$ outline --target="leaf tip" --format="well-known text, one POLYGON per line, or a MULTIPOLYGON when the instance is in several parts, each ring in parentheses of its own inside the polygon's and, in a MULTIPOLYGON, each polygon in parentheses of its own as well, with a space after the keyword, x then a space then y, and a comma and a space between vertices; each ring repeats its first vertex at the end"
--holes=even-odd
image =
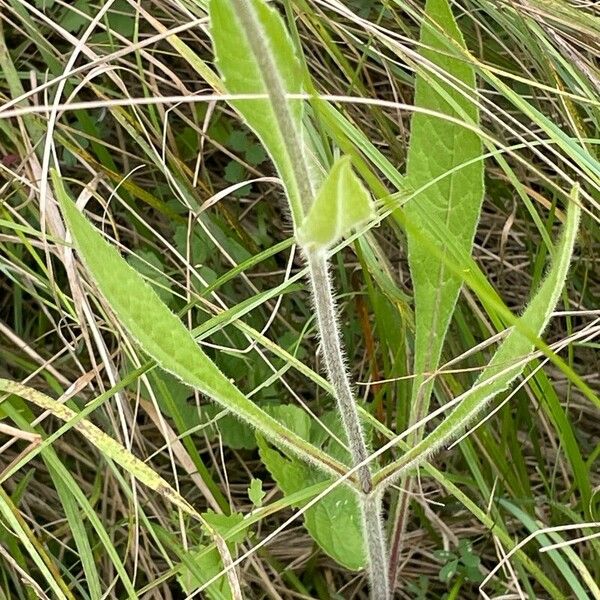
POLYGON ((374 215, 374 208, 370 194, 360 179, 353 170, 351 156, 345 156, 340 158, 335 162, 298 230, 296 236, 298 241, 303 247, 312 251, 316 251, 330 247, 355 228, 370 220, 374 215))

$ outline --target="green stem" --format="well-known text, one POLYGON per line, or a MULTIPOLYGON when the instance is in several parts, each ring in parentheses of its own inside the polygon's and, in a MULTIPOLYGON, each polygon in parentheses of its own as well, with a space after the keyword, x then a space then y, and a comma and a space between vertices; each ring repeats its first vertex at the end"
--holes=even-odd
POLYGON ((374 600, 385 600, 389 598, 388 565, 384 531, 381 520, 381 494, 372 493, 373 486, 372 475, 368 464, 369 454, 354 395, 346 367, 339 330, 333 288, 329 273, 326 254, 323 250, 314 251, 309 250, 305 252, 309 270, 312 292, 321 340, 321 347, 329 379, 334 391, 343 425, 347 436, 353 466, 362 465, 358 471, 358 480, 362 493, 357 493, 362 514, 368 561, 369 576, 374 600))
POLYGON ((375 492, 365 496, 360 504, 362 513, 368 556, 368 569, 372 600, 387 600, 391 598, 391 589, 389 585, 388 563, 385 533, 382 518, 382 494, 375 492))
POLYGON ((283 182, 288 186, 288 198, 294 222, 297 227, 301 222, 305 211, 312 203, 313 196, 309 171, 302 150, 303 145, 300 132, 296 128, 290 114, 286 92, 278 75, 278 68, 274 61, 263 30, 258 19, 251 0, 230 0, 236 9, 237 17, 245 31, 247 40, 257 61, 260 70, 267 87, 267 91, 277 124, 282 136, 286 143, 286 149, 295 181, 291 182, 283 182))
MULTIPOLYGON (((346 369, 340 336, 332 285, 329 275, 325 249, 317 251, 306 250, 306 258, 327 372, 334 391, 351 452, 353 466, 361 465, 357 472, 361 491, 357 491, 363 519, 370 580, 373 600, 389 600, 389 591, 385 537, 381 520, 381 495, 372 493, 373 485, 371 472, 368 464, 369 456, 352 389, 346 369)), ((247 40, 265 83, 277 126, 284 140, 294 181, 285 181, 291 211, 295 229, 302 223, 305 213, 312 205, 314 197, 309 169, 303 151, 302 133, 294 125, 283 86, 268 42, 267 33, 261 25, 252 0, 230 0, 235 8, 237 17, 245 32, 247 40)))
POLYGON ((323 251, 306 251, 306 257, 321 342, 321 347, 329 380, 333 388, 341 417, 348 439, 353 465, 364 464, 358 471, 359 484, 364 494, 368 494, 372 489, 372 477, 368 464, 369 455, 354 396, 346 368, 337 319, 337 313, 326 256, 323 251))

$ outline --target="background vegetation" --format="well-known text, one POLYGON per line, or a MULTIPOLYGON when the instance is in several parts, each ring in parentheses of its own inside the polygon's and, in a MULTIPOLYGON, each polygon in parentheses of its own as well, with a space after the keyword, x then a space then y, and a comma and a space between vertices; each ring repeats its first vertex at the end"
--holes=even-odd
MULTIPOLYGON (((291 519, 328 484, 279 452, 242 423, 149 362, 103 300, 77 255, 64 251, 64 229, 48 167, 59 165, 65 187, 165 302, 199 336, 203 350, 254 402, 338 459, 345 460, 344 441, 319 352, 314 313, 279 184, 263 146, 229 106, 212 95, 224 91, 215 69, 205 2, 178 0, 91 2, 0 0, 0 378, 28 386, 4 385, 0 408, 0 598, 231 598, 225 577, 197 592, 223 565, 208 530, 225 535, 232 557, 247 555, 236 570, 245 598, 360 598, 369 595, 360 560, 360 529, 348 524, 347 499, 339 488, 316 511, 291 519)), ((398 566, 398 598, 600 598, 600 471, 598 320, 600 163, 597 154, 600 96, 600 16, 596 3, 556 0, 508 1, 462 0, 451 4, 476 78, 477 133, 485 159, 485 195, 472 255, 491 287, 482 291, 467 285, 461 292, 433 383, 432 411, 470 388, 496 348, 507 306, 517 316, 541 283, 570 200, 582 204, 583 214, 569 280, 543 339, 557 355, 532 354, 522 382, 496 400, 485 422, 457 445, 436 455, 408 488, 410 503, 398 566), (580 196, 568 198, 575 182, 580 196)), ((350 157, 383 214, 408 200, 405 182, 416 72, 432 73, 452 88, 454 74, 435 71, 420 33, 428 19, 422 2, 391 0, 285 0, 275 3, 305 61, 304 70, 320 93, 339 97, 325 109, 311 108, 311 135, 330 162, 338 148, 350 157)), ((347 362, 365 411, 382 425, 368 428, 373 447, 384 446, 389 432, 402 433, 414 416, 415 320, 405 226, 391 214, 332 257, 347 362)), ((398 485, 386 495, 384 507, 392 529, 402 493, 398 485)), ((453 168, 434 141, 424 152, 438 157, 440 173, 453 168)), ((381 457, 387 464, 403 454, 397 447, 381 457)), ((444 419, 443 413, 427 425, 428 432, 444 419)))

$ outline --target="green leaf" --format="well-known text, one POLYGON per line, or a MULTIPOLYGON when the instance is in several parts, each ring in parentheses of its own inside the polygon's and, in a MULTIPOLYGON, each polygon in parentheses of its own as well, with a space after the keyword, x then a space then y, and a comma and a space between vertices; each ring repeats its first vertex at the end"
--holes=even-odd
MULTIPOLYGON (((304 513, 304 525, 311 536, 324 552, 346 568, 352 570, 359 570, 365 567, 363 532, 361 517, 356 495, 349 488, 338 486, 325 497, 304 513)), ((309 486, 324 480, 316 478, 309 468, 294 459, 285 457, 276 450, 270 448, 259 436, 258 440, 261 459, 286 497, 302 490, 309 486)))
POLYGON ((447 550, 437 550, 433 552, 433 554, 435 558, 441 561, 447 562, 455 558, 456 558, 456 556, 454 552, 447 550))
POLYGON ((142 275, 147 278, 159 297, 163 302, 168 303, 174 298, 171 289, 171 282, 164 272, 164 266, 159 258, 153 252, 146 250, 140 250, 128 257, 128 263, 132 266, 142 275))
POLYGON ((454 560, 449 562, 440 569, 439 576, 440 581, 447 583, 453 578, 457 571, 458 567, 458 560, 454 560))
MULTIPOLYGON (((178 580, 186 594, 191 594, 196 590, 223 570, 223 563, 217 549, 212 549, 207 552, 205 546, 200 546, 199 549, 186 555, 179 568, 178 580), (193 569, 191 568, 190 561, 193 565, 193 569)), ((218 514, 211 511, 202 514, 203 519, 214 531, 220 535, 226 534, 244 521, 242 513, 234 513, 230 515, 218 514)), ((226 576, 224 575, 206 588, 203 593, 211 600, 232 600, 233 596, 226 576)), ((237 544, 242 543, 246 536, 246 530, 242 530, 227 540, 227 545, 233 555, 237 544)))
POLYGON ((135 32, 136 14, 135 9, 129 3, 127 0, 115 0, 107 14, 107 19, 111 30, 117 32, 124 37, 131 38, 135 32))
POLYGON ((459 404, 434 431, 410 449, 397 461, 383 468, 375 475, 374 480, 377 486, 388 479, 394 479, 409 469, 417 466, 438 449, 460 435, 483 409, 498 394, 507 389, 514 380, 522 373, 527 363, 527 359, 536 347, 536 341, 543 332, 558 301, 566 279, 578 230, 579 219, 581 210, 578 204, 578 187, 573 190, 563 231, 556 250, 553 265, 517 323, 509 332, 473 387, 463 394, 459 404))
POLYGON ((354 228, 369 220, 374 214, 372 201, 369 193, 352 169, 350 157, 342 157, 336 161, 324 182, 297 233, 297 239, 302 246, 317 248, 327 248, 337 242, 354 228))
POLYGON ((248 136, 248 132, 236 129, 232 131, 229 137, 228 144, 231 149, 237 152, 241 152, 245 151, 248 147, 249 143, 248 136))
MULTIPOLYGON (((455 123, 423 113, 414 113, 411 122, 411 133, 407 164, 407 181, 414 190, 429 185, 407 203, 405 209, 406 218, 421 230, 429 230, 428 215, 433 215, 446 225, 453 241, 470 255, 483 198, 483 162, 475 160, 483 154, 481 141, 477 134, 455 123)), ((407 235, 409 264, 413 283, 415 308, 415 324, 414 375, 411 409, 411 422, 418 421, 428 410, 433 382, 424 383, 427 375, 438 367, 444 340, 455 306, 462 282, 455 274, 450 273, 444 262, 433 256, 428 249, 408 231, 407 235)), ((422 55, 443 70, 444 78, 423 70, 418 72, 416 77, 415 106, 476 124, 480 121, 477 106, 470 99, 474 97, 476 86, 474 71, 468 63, 452 56, 446 39, 450 38, 462 48, 465 44, 447 0, 427 0, 421 33, 422 55), (445 79, 451 77, 463 83, 462 89, 472 90, 471 94, 464 95, 455 90, 445 79)), ((445 241, 440 239, 437 243, 442 252, 446 252, 445 241)))
POLYGON ((266 442, 262 436, 257 436, 257 441, 260 455, 263 463, 268 469, 281 491, 287 496, 299 490, 311 476, 310 469, 300 462, 292 458, 286 456, 282 453, 270 447, 266 442))
POLYGON ((266 494, 263 489, 262 480, 253 478, 250 485, 248 489, 248 496, 253 505, 258 508, 262 506, 262 502, 266 494))
MULTIPOLYGON (((282 94, 298 94, 303 92, 303 71, 291 39, 281 18, 274 9, 261 0, 243 0, 248 3, 245 11, 260 32, 260 42, 266 46, 258 59, 250 37, 255 33, 242 25, 240 7, 233 0, 211 0, 209 6, 212 39, 218 68, 223 78, 226 90, 233 94, 263 94, 269 96, 264 99, 248 99, 228 101, 239 112, 263 144, 275 165, 293 202, 299 207, 303 204, 288 144, 290 132, 283 131, 281 121, 270 96, 276 87, 282 94), (277 85, 268 84, 265 80, 266 71, 277 85)), ((293 129, 293 135, 300 143, 304 139, 302 123, 304 103, 300 100, 287 100, 288 125, 293 129)))
POLYGON ((463 570, 465 576, 468 581, 475 583, 480 583, 484 580, 484 576, 481 572, 478 567, 470 566, 466 566, 463 570))
POLYGON ((190 160, 196 156, 198 152, 198 135, 194 128, 188 126, 181 129, 181 130, 175 137, 180 156, 184 160, 190 160))
POLYGON ((304 410, 294 405, 273 405, 267 407, 266 411, 270 414, 280 423, 284 425, 307 442, 310 438, 311 428, 311 419, 308 413, 304 410))
MULTIPOLYGON (((183 562, 180 567, 180 571, 178 576, 178 580, 185 594, 189 595, 223 570, 223 564, 216 549, 205 552, 205 548, 202 545, 198 550, 188 555, 186 559, 193 563, 193 570, 183 562)), ((233 598, 226 576, 222 576, 206 588, 203 592, 209 600, 232 600, 233 598)))
POLYGON ((88 23, 89 23, 89 19, 75 11, 80 11, 87 15, 90 15, 91 8, 89 0, 76 0, 73 5, 65 8, 65 12, 60 21, 60 25, 65 29, 70 32, 76 33, 88 23))
MULTIPOLYGON (((229 531, 237 527, 245 519, 241 513, 233 513, 229 515, 215 513, 214 511, 210 510, 202 514, 205 522, 215 531, 222 536, 229 533, 229 531)), ((242 530, 227 539, 228 544, 238 544, 243 542, 246 537, 246 530, 242 530)), ((207 532, 208 536, 212 536, 212 532, 207 532)))
POLYGON ((305 516, 305 525, 308 531, 320 547, 330 556, 347 569, 355 571, 363 569, 366 565, 365 548, 362 519, 356 494, 346 487, 338 486, 333 490, 322 500, 308 510, 305 516))
MULTIPOLYGON (((304 513, 304 525, 311 536, 324 552, 346 568, 352 570, 359 570, 365 567, 365 560, 362 519, 356 495, 347 487, 337 486, 325 497, 304 513)), ((261 459, 286 497, 327 479, 321 477, 308 467, 294 458, 285 456, 280 452, 269 447, 262 437, 257 436, 261 459)), ((303 431, 306 436, 310 435, 310 421, 304 411, 295 406, 288 406, 286 411, 279 410, 278 418, 291 428, 296 427, 296 431, 303 431)), ((332 419, 329 425, 338 437, 343 437, 341 423, 332 419)), ((317 436, 323 441, 323 435, 318 431, 317 436)))
POLYGON ((61 178, 53 170, 52 179, 65 221, 79 255, 91 275, 96 285, 124 327, 146 353, 152 357, 162 368, 219 403, 275 442, 287 447, 301 457, 331 473, 345 473, 345 467, 282 425, 246 397, 218 368, 201 349, 179 318, 162 303, 154 291, 144 280, 99 233, 77 209, 64 188, 61 178))
POLYGON ((190 388, 178 379, 170 374, 159 369, 155 369, 149 375, 158 406, 163 414, 173 419, 175 422, 180 421, 185 423, 188 428, 194 427, 200 424, 200 415, 197 407, 188 401, 191 394, 190 388))
POLYGON ((471 553, 461 555, 461 562, 467 567, 477 568, 480 563, 480 558, 478 555, 471 553))
POLYGON ((250 165, 257 166, 264 162, 267 158, 264 148, 259 144, 251 144, 245 152, 245 159, 250 165))
MULTIPOLYGON (((230 414, 226 414, 217 419, 206 432, 212 438, 216 438, 218 434, 223 445, 231 449, 240 450, 242 449, 251 450, 256 448, 256 437, 253 429, 245 423, 240 421, 230 414)), ((213 421, 218 414, 223 412, 221 406, 202 406, 202 422, 207 423, 213 421)))
POLYGON ((232 183, 236 183, 240 182, 246 178, 246 170, 244 166, 235 160, 230 160, 227 164, 224 171, 224 178, 227 182, 232 183))
MULTIPOLYGON (((216 549, 203 544, 192 551, 185 553, 180 553, 181 561, 177 578, 183 590, 186 594, 191 594, 223 570, 223 562, 216 549)), ((216 533, 224 538, 227 537, 227 546, 231 555, 235 556, 237 544, 241 544, 246 538, 247 528, 242 528, 233 535, 228 535, 231 530, 235 530, 244 522, 244 516, 240 513, 234 513, 230 515, 218 514, 211 510, 202 514, 203 519, 216 533)), ((233 596, 227 577, 223 575, 203 591, 202 598, 206 597, 212 600, 232 600, 233 596)), ((206 531, 207 535, 212 537, 212 532, 206 531)))

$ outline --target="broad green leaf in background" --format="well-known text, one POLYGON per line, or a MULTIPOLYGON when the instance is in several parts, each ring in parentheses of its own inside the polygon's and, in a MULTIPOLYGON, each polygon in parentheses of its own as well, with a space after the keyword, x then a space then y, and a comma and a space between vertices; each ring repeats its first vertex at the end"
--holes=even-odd
POLYGON ((162 413, 173 420, 181 435, 197 430, 201 430, 212 440, 219 437, 224 446, 235 450, 256 448, 256 439, 253 429, 246 422, 241 421, 217 404, 209 404, 199 407, 189 400, 192 393, 189 387, 170 374, 159 369, 155 369, 149 376, 155 389, 156 400, 162 413))
MULTIPOLYGON (((359 570, 365 567, 365 557, 362 520, 356 494, 347 487, 338 486, 316 504, 304 512, 304 525, 311 536, 325 553, 350 570, 359 570)), ((269 447, 263 438, 257 436, 261 459, 286 497, 325 480, 321 475, 297 460, 269 447)), ((310 419, 304 411, 297 407, 289 405, 277 407, 274 411, 279 419, 300 434, 309 436, 313 443, 324 442, 327 437, 321 429, 311 429, 310 419)), ((330 429, 340 438, 344 437, 343 430, 337 414, 327 413, 324 418, 330 429)), ((349 458, 348 451, 342 452, 339 444, 332 439, 328 448, 338 454, 345 454, 345 458, 349 458)))
POLYGON ((262 480, 253 478, 250 485, 248 489, 248 496, 250 500, 255 507, 260 508, 266 493, 263 488, 262 480))
MULTIPOLYGON (((189 553, 188 560, 192 561, 194 565, 195 573, 183 561, 180 567, 180 573, 177 578, 185 595, 190 595, 205 582, 210 580, 223 570, 223 564, 216 549, 204 552, 205 548, 202 545, 198 550, 189 553)), ((233 598, 230 587, 225 577, 223 576, 208 586, 203 592, 204 596, 210 600, 231 600, 233 598)))
POLYGON ((526 359, 536 349, 531 337, 537 338, 542 334, 558 301, 567 276, 577 234, 581 209, 578 204, 578 191, 575 187, 568 210, 566 222, 554 256, 554 261, 545 279, 540 286, 517 323, 510 331, 472 388, 464 393, 459 404, 442 422, 434 431, 410 449, 398 460, 380 470, 374 478, 377 484, 392 480, 408 470, 417 466, 438 449, 460 435, 491 400, 498 394, 507 389, 514 380, 522 373, 527 363, 526 359))
POLYGON ((256 438, 253 429, 246 423, 238 419, 233 415, 229 413, 214 420, 218 415, 223 413, 222 407, 215 405, 203 407, 202 414, 203 422, 207 423, 213 421, 210 427, 206 432, 209 438, 219 439, 222 444, 230 449, 239 450, 243 449, 248 450, 252 450, 256 448, 256 438))
POLYGON ((344 473, 345 467, 279 423, 245 396, 218 368, 202 350, 177 316, 171 312, 144 280, 99 233, 78 210, 64 188, 61 178, 53 171, 52 178, 65 220, 79 255, 93 278, 96 285, 124 327, 146 353, 150 355, 162 368, 219 403, 236 415, 249 423, 276 443, 286 446, 301 457, 334 474, 344 473))
POLYGON ((297 232, 297 238, 299 243, 308 248, 328 248, 337 242, 353 228, 369 220, 374 215, 373 204, 369 193, 352 169, 350 157, 342 157, 336 161, 320 189, 315 199, 297 232))
MULTIPOLYGON (((223 563, 216 548, 205 552, 205 545, 195 551, 189 552, 186 559, 193 562, 194 568, 193 572, 186 564, 187 561, 183 561, 180 567, 178 578, 180 584, 185 594, 191 594, 205 583, 210 580, 223 570, 223 563)), ((202 514, 203 519, 220 535, 227 533, 243 521, 243 516, 240 512, 229 515, 218 514, 210 511, 202 514)), ((227 579, 225 575, 207 587, 203 593, 211 600, 232 600, 233 596, 227 579)), ((246 534, 246 530, 228 539, 227 545, 232 555, 236 553, 236 545, 244 541, 246 534)))
MULTIPOLYGON (((433 372, 438 366, 445 336, 450 322, 462 283, 456 275, 450 273, 446 266, 408 232, 407 236, 409 264, 413 283, 415 308, 415 320, 414 375, 411 408, 411 422, 419 420, 428 410, 433 382, 424 383, 428 373, 433 372)), ((478 124, 479 116, 477 107, 473 102, 476 86, 474 71, 468 63, 450 56, 447 43, 443 39, 450 37, 463 47, 464 41, 447 0, 427 0, 421 34, 422 56, 436 65, 446 74, 443 78, 425 70, 417 72, 414 105, 478 124), (458 84, 445 81, 451 77, 459 81, 467 92, 466 96, 453 88, 458 84)), ((470 254, 479 217, 484 191, 483 176, 484 162, 474 162, 443 177, 410 200, 405 207, 405 215, 420 229, 428 229, 427 214, 433 214, 446 225, 455 242, 470 254)), ((482 155, 482 142, 476 134, 457 124, 422 113, 414 113, 411 122, 411 132, 407 163, 407 181, 415 191, 457 167, 482 155)), ((444 251, 444 242, 440 240, 438 244, 444 251)))
MULTIPOLYGON (((212 39, 218 68, 223 78, 227 92, 234 94, 273 94, 278 91, 284 94, 303 93, 303 71, 291 39, 281 18, 274 9, 261 0, 248 0, 247 10, 254 15, 265 34, 262 39, 266 52, 259 53, 264 64, 260 63, 239 17, 239 10, 233 0, 211 0, 209 6, 212 39), (276 82, 275 86, 265 81, 264 72, 269 72, 276 82)), ((282 125, 274 108, 272 96, 264 99, 248 99, 229 102, 243 117, 248 125, 262 142, 274 163, 288 192, 295 218, 300 218, 302 203, 310 200, 301 196, 302 182, 298 181, 295 171, 296 160, 290 154, 292 150, 289 132, 282 130, 282 125)), ((304 136, 302 123, 303 111, 303 100, 287 100, 288 125, 293 128, 297 142, 303 144, 304 136)), ((305 162, 304 148, 298 146, 297 150, 305 162)))

